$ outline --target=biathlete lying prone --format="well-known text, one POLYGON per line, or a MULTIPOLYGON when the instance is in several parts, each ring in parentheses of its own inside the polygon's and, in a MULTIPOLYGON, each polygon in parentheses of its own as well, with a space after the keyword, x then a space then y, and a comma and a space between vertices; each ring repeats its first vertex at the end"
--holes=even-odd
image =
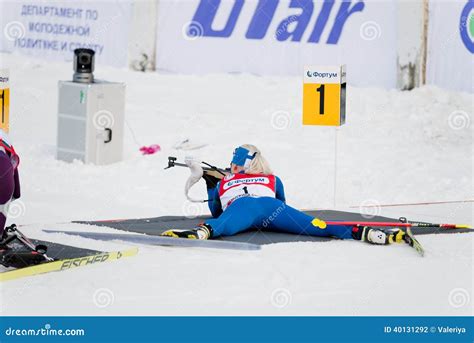
POLYGON ((382 245, 404 241, 405 231, 398 229, 384 230, 367 226, 355 226, 350 228, 346 225, 328 225, 323 221, 298 210, 286 204, 283 184, 279 177, 274 175, 268 163, 258 148, 252 145, 245 144, 235 149, 231 165, 231 172, 220 180, 214 176, 204 174, 202 168, 196 163, 190 168, 194 173, 205 179, 207 185, 209 200, 208 204, 213 217, 205 222, 190 230, 167 230, 161 235, 171 237, 197 239, 210 239, 222 236, 231 236, 251 228, 304 235, 327 237, 335 237, 341 239, 352 239, 382 245))

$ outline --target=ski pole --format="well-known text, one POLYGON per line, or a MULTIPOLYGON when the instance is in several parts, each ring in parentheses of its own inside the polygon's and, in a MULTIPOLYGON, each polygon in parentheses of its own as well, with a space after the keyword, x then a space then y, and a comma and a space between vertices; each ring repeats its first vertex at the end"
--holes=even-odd
POLYGON ((471 226, 463 224, 438 224, 434 223, 414 222, 372 222, 366 221, 368 222, 360 221, 324 221, 328 225, 344 225, 351 226, 349 225, 374 226, 397 227, 417 227, 424 228, 422 227, 431 228, 458 229, 471 229, 471 226))

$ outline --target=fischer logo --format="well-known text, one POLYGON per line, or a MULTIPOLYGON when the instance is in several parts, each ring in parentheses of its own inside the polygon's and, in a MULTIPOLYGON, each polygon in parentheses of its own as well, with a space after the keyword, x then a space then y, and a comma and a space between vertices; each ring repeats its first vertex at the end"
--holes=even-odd
POLYGON ((61 266, 59 270, 71 269, 69 268, 79 267, 83 265, 93 264, 98 263, 104 262, 108 260, 110 256, 107 252, 103 254, 95 255, 87 257, 77 258, 69 260, 64 261, 61 266))
POLYGON ((474 55, 474 0, 469 0, 465 6, 462 11, 460 19, 460 32, 461 38, 464 44, 469 51, 474 55))
POLYGON ((338 73, 332 72, 327 72, 321 73, 317 72, 307 71, 306 74, 309 78, 313 77, 324 78, 336 78, 338 77, 338 73))
MULTIPOLYGON (((284 1, 276 0, 259 0, 252 15, 245 34, 245 38, 257 40, 263 39, 269 34, 278 41, 285 41, 300 42, 306 32, 309 36, 306 41, 310 43, 319 43, 324 31, 328 32, 327 44, 337 44, 341 36, 347 20, 353 15, 364 10, 365 4, 363 0, 346 0, 342 1, 326 0, 317 2, 309 0, 292 0, 288 6, 280 4, 284 1), (280 13, 283 5, 292 11, 297 10, 299 14, 275 19, 275 13, 280 13), (275 32, 269 32, 269 28, 273 26, 274 21, 279 21, 275 32), (323 3, 318 12, 315 11, 315 3, 323 3), (308 27, 309 23, 315 21, 314 27, 308 27), (330 22, 328 18, 335 18, 330 22)), ((222 29, 213 29, 214 22, 221 4, 221 0, 200 0, 199 4, 191 22, 200 28, 200 37, 228 38, 232 35, 244 6, 248 3, 254 4, 255 0, 233 0, 233 5, 222 29)), ((193 36, 194 32, 188 32, 188 36, 193 36)), ((219 14, 219 19, 223 18, 219 14)))

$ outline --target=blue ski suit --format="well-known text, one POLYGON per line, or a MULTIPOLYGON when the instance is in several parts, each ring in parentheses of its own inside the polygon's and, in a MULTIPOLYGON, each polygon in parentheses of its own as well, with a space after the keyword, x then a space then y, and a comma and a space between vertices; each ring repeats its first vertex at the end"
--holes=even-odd
MULTIPOLYGON (((211 226, 213 231, 212 237, 230 236, 252 228, 256 229, 305 235, 328 237, 336 237, 342 239, 352 239, 352 232, 347 226, 329 225, 324 229, 317 227, 312 223, 315 218, 300 211, 286 204, 283 184, 278 177, 271 175, 258 175, 262 177, 274 177, 273 193, 268 192, 269 196, 264 192, 264 197, 258 194, 252 194, 252 190, 248 191, 252 186, 252 182, 246 182, 245 177, 240 184, 235 183, 230 185, 236 194, 240 191, 240 194, 231 199, 227 205, 221 206, 225 202, 226 178, 219 182, 215 188, 208 189, 209 200, 209 208, 214 218, 204 222, 211 226)), ((232 175, 226 179, 232 179, 232 175)))

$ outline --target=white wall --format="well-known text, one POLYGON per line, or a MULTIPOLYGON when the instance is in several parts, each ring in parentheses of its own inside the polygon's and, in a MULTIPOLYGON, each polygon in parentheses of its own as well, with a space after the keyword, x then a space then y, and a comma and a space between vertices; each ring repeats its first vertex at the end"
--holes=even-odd
MULTIPOLYGON (((232 34, 228 38, 202 36, 202 28, 197 25, 191 26, 198 35, 197 39, 186 34, 200 2, 196 0, 172 0, 52 1, 32 2, 12 0, 1 0, 0 5, 1 20, 0 51, 15 51, 45 59, 72 60, 71 44, 63 51, 38 48, 28 48, 17 43, 15 39, 41 40, 84 44, 99 48, 98 64, 149 70, 155 69, 155 61, 159 70, 181 73, 236 72, 247 72, 265 75, 300 75, 303 64, 348 64, 349 81, 355 85, 407 89, 422 85, 425 77, 428 83, 455 90, 473 92, 473 53, 466 48, 460 33, 462 11, 469 0, 351 0, 351 6, 363 2, 363 10, 350 15, 344 25, 337 44, 326 44, 342 0, 336 0, 318 43, 307 43, 325 1, 315 1, 311 17, 300 39, 296 41, 279 41, 276 36, 295 30, 303 9, 289 7, 291 0, 280 0, 264 39, 249 39, 245 37, 259 0, 223 0, 211 28, 218 31, 225 26, 234 1, 245 1, 232 34), (71 25, 89 27, 89 36, 51 34, 28 31, 30 22, 71 25), (40 6, 38 4, 66 8, 83 8, 82 18, 67 18, 49 15, 22 15, 24 5, 40 6), (99 20, 85 19, 86 10, 97 10, 99 20), (293 16, 288 25, 279 26, 284 19, 293 16), (423 26, 429 24, 427 32, 427 50, 424 46, 426 34, 423 26), (424 3, 429 4, 429 13, 424 11, 424 3)), ((473 35, 467 35, 472 44, 473 35)))
POLYGON ((421 0, 417 1, 409 0, 402 0, 397 2, 397 65, 397 84, 399 89, 411 89, 419 86, 423 84, 423 71, 425 59, 424 51, 423 47, 425 35, 424 26, 427 20, 424 11, 424 7, 428 0, 421 0))
POLYGON ((154 0, 135 0, 133 4, 130 29, 130 38, 128 44, 128 58, 130 68, 136 70, 155 70, 155 64, 156 36, 157 14, 157 9, 158 3, 154 0))
POLYGON ((469 31, 469 19, 474 21, 474 1, 470 0, 452 0, 448 1, 438 0, 430 0, 430 8, 427 73, 427 83, 436 85, 444 88, 474 93, 474 37, 469 31), (464 34, 466 42, 463 41, 464 34))

